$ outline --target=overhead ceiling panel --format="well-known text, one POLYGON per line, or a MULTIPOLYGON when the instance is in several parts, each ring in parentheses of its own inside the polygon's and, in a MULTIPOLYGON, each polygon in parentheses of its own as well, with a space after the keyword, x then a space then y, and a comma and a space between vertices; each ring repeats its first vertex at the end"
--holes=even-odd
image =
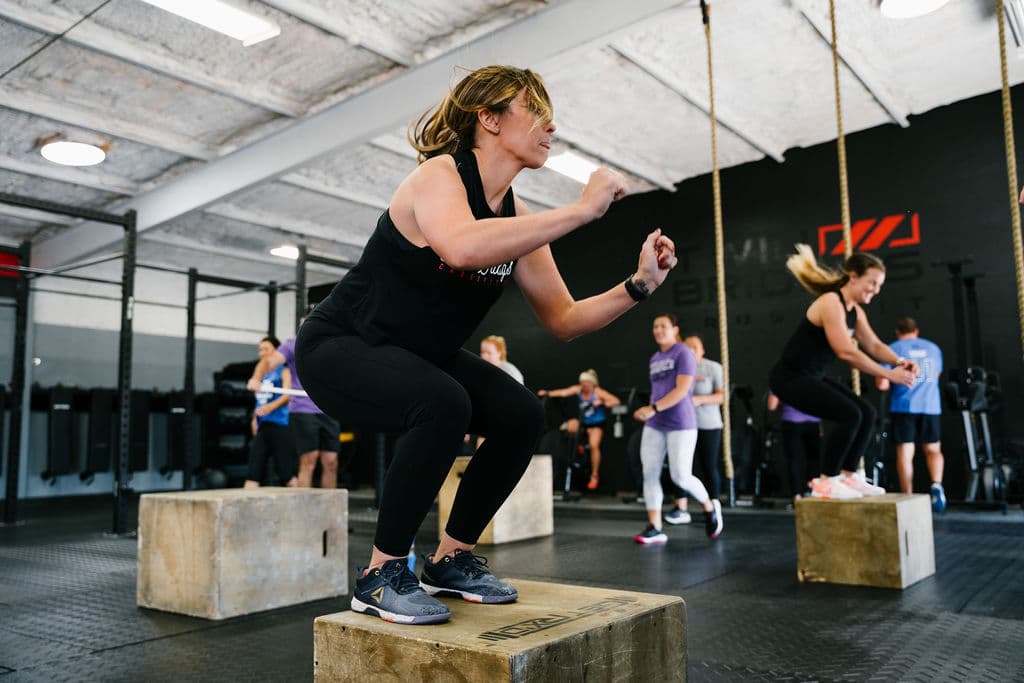
POLYGON ((119 195, 73 184, 7 171, 0 169, 0 191, 28 197, 81 207, 97 209, 107 208, 119 195))
MULTIPOLYGON (((574 106, 556 107, 556 136, 564 138, 593 154, 663 186, 671 186, 682 179, 706 171, 710 154, 709 121, 701 111, 646 72, 610 49, 595 49, 586 59, 575 62, 573 69, 557 68, 555 77, 548 79, 549 87, 563 101, 572 102, 574 106), (631 102, 632 106, 612 106, 612 103, 631 102)), ((722 131, 720 151, 723 165, 759 156, 757 152, 727 131, 722 131)))
POLYGON ((195 212, 153 229, 154 233, 169 238, 181 238, 181 243, 193 248, 205 248, 228 247, 235 250, 242 250, 271 259, 278 260, 269 254, 270 249, 276 246, 305 244, 310 252, 325 255, 341 260, 356 261, 361 249, 330 240, 272 227, 242 222, 208 213, 195 212))
POLYGON ((275 118, 274 114, 240 102, 95 52, 59 41, 5 77, 0 89, 29 96, 45 107, 49 102, 56 108, 72 107, 99 120, 109 120, 116 126, 118 122, 142 122, 160 138, 159 130, 171 133, 164 149, 174 149, 173 137, 188 139, 211 148, 224 144, 242 131, 275 118))
POLYGON ((281 183, 267 183, 206 209, 211 213, 244 221, 277 227, 292 233, 327 239, 361 247, 367 241, 375 226, 380 210, 281 183))
POLYGON ((44 35, 0 18, 0 44, 3 48, 0 52, 0 74, 5 73, 20 61, 45 44, 47 37, 44 35))
POLYGON ((256 2, 241 3, 242 7, 277 24, 282 32, 274 38, 246 48, 236 40, 136 0, 115 0, 67 34, 69 39, 192 80, 224 93, 236 93, 240 99, 283 113, 299 115, 332 94, 384 73, 394 66, 392 62, 293 17, 256 2))
MULTIPOLYGON (((12 216, 8 216, 0 213, 0 243, 10 246, 16 246, 26 239, 30 239, 41 224, 37 221, 12 216)), ((0 206, 0 211, 4 208, 0 206)))
POLYGON ((380 206, 386 206, 401 180, 418 166, 415 159, 383 149, 378 146, 364 144, 338 152, 333 152, 298 170, 297 174, 316 182, 332 187, 336 187, 354 195, 378 202, 380 206))

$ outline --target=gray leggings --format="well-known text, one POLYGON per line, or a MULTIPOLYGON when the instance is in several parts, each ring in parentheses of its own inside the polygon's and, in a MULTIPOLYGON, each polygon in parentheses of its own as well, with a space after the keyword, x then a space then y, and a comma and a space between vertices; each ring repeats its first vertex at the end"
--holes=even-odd
POLYGON ((693 460, 697 437, 697 429, 679 430, 664 432, 644 425, 642 435, 640 452, 643 471, 643 492, 646 510, 662 510, 663 496, 660 480, 662 467, 667 451, 670 476, 674 483, 687 492, 702 504, 708 502, 709 498, 707 491, 699 479, 692 474, 693 460))

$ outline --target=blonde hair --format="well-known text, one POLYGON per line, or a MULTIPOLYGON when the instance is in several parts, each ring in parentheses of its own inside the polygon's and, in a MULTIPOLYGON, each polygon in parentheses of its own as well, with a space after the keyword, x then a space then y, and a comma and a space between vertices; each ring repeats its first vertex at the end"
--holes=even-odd
POLYGON ((498 352, 501 361, 507 361, 507 346, 504 337, 495 335, 490 335, 481 340, 481 344, 488 343, 494 345, 498 352))
POLYGON ((407 131, 407 137, 411 145, 419 152, 418 159, 420 163, 433 157, 471 149, 475 146, 476 125, 478 112, 488 110, 498 113, 504 112, 519 92, 524 91, 527 106, 538 116, 537 125, 545 125, 552 120, 553 113, 550 99, 540 76, 532 71, 509 66, 494 65, 481 68, 471 72, 459 81, 442 100, 437 107, 424 113, 407 131))
POLYGON ((806 244, 795 244, 797 253, 787 257, 786 266, 806 290, 817 296, 842 287, 849 279, 851 273, 860 276, 864 275, 869 269, 874 268, 885 271, 884 263, 878 257, 862 252, 856 252, 846 259, 841 272, 818 263, 810 246, 806 244))
POLYGON ((588 369, 580 373, 578 380, 581 383, 585 381, 591 381, 595 386, 599 386, 599 382, 598 377, 596 370, 592 369, 588 369))

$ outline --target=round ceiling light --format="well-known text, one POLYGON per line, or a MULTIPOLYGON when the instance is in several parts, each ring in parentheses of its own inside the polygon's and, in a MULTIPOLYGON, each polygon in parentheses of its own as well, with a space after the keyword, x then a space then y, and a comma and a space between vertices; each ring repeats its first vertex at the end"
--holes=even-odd
POLYGON ((937 10, 947 4, 949 0, 881 0, 880 5, 880 11, 884 17, 897 19, 912 18, 921 16, 937 10))
POLYGON ((40 150, 41 156, 54 163, 70 166, 89 166, 98 164, 104 161, 106 154, 102 148, 92 145, 83 143, 64 141, 56 141, 45 144, 40 150))

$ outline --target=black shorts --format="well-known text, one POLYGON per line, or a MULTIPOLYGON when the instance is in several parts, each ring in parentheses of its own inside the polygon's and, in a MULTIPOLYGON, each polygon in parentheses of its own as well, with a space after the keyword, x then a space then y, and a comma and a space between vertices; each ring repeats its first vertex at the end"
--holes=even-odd
POLYGON ((896 444, 916 443, 937 443, 941 441, 941 415, 900 413, 890 413, 892 439, 896 444))
POLYGON ((340 427, 337 421, 322 413, 291 413, 289 417, 295 448, 296 455, 300 455, 314 451, 339 452, 340 445, 339 440, 340 427))

